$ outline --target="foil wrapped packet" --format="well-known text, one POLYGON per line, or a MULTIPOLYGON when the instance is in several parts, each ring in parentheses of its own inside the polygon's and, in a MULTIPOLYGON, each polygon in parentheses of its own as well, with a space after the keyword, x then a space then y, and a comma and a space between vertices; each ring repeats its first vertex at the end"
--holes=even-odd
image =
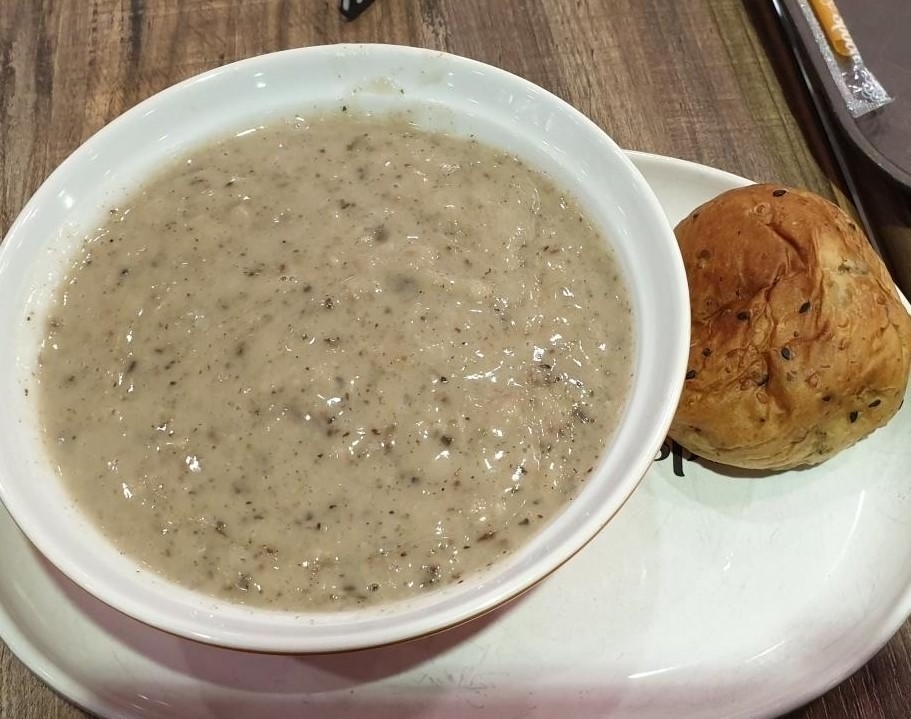
POLYGON ((820 51, 843 98, 852 117, 859 117, 891 102, 892 98, 866 65, 844 21, 833 0, 797 0, 799 5, 812 31, 820 51))

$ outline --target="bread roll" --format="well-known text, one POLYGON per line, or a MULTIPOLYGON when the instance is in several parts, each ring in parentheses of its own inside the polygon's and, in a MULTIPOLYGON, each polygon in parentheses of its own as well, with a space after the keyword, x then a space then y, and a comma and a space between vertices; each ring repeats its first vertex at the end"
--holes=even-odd
POLYGON ((839 207, 812 193, 768 183, 730 190, 696 209, 675 228, 689 282, 692 317, 692 335, 687 376, 670 436, 686 449, 703 458, 736 467, 776 470, 820 463, 887 423, 903 403, 911 361, 911 320, 884 265, 860 229, 839 207))

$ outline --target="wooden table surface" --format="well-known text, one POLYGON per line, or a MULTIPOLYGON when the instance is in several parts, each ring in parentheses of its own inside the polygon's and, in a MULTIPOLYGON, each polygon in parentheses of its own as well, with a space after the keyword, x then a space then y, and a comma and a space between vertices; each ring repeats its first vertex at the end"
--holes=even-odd
MULTIPOLYGON (((91 134, 135 103, 179 80, 230 61, 280 49, 336 42, 388 42, 447 50, 503 67, 548 88, 586 113, 624 147, 691 159, 755 179, 799 185, 835 197, 824 153, 806 138, 786 99, 766 51, 771 46, 755 19, 765 0, 537 0, 377 0, 358 20, 346 23, 331 0, 0 0, 0 235, 4 234, 27 199, 54 167, 91 134)), ((907 623, 899 634, 862 669, 821 698, 789 715, 795 719, 900 719, 911 715, 911 626, 907 623)), ((86 716, 47 687, 0 644, 0 719, 86 716)))

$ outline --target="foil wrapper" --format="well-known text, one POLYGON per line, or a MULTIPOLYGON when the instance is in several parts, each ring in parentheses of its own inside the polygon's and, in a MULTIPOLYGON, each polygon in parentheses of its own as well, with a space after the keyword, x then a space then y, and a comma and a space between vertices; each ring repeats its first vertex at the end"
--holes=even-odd
POLYGON ((813 34, 819 49, 844 100, 848 110, 853 117, 859 117, 892 102, 892 98, 865 64, 860 53, 851 36, 846 25, 833 0, 797 0, 799 5, 813 34))

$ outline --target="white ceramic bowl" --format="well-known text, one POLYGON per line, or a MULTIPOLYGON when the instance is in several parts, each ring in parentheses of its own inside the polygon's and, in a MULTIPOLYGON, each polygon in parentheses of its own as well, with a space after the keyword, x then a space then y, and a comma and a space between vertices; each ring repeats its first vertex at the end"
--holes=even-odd
POLYGON ((0 498, 29 539, 62 573, 111 606, 155 627, 200 641, 257 651, 316 652, 348 650, 405 640, 452 626, 492 609, 532 586, 580 550, 610 519, 636 487, 659 448, 674 411, 683 380, 689 334, 689 313, 684 271, 671 228, 649 186, 620 149, 598 127, 559 98, 507 72, 460 57, 419 49, 378 45, 334 45, 281 52, 235 63, 187 80, 141 103, 89 139, 50 176, 22 211, 0 247, 0 407, 0 498), (634 385, 622 423, 595 472, 576 500, 525 546, 486 573, 404 602, 350 612, 306 614, 257 610, 216 600, 170 584, 118 553, 72 504, 43 450, 34 399, 23 391, 35 366, 41 321, 26 321, 26 314, 38 313, 53 294, 68 258, 105 208, 167 158, 208 137, 298 111, 340 105, 377 112, 408 105, 428 127, 477 136, 516 153, 550 174, 577 197, 614 247, 631 288, 636 342, 634 385))

